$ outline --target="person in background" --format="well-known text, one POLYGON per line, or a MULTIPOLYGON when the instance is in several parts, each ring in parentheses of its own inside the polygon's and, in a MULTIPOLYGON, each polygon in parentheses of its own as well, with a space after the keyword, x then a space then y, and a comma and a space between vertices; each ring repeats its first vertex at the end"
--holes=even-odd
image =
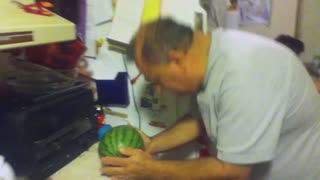
POLYGON ((300 56, 304 51, 304 43, 300 40, 293 37, 289 35, 282 34, 278 36, 274 39, 278 42, 279 42, 284 45, 291 49, 297 56, 300 56))
POLYGON ((135 179, 171 179, 178 180, 195 179, 227 179, 242 180, 246 179, 261 180, 267 179, 278 180, 309 180, 320 179, 320 98, 309 75, 294 53, 273 40, 250 33, 233 30, 218 29, 209 34, 205 34, 199 31, 195 31, 170 19, 161 19, 141 26, 138 31, 129 48, 138 68, 146 79, 154 83, 160 93, 164 89, 170 90, 179 94, 196 94, 197 101, 201 116, 189 115, 179 121, 172 127, 153 137, 148 137, 142 133, 145 140, 145 150, 127 148, 119 149, 128 158, 106 157, 100 159, 104 165, 101 169, 102 173, 113 177, 135 179), (205 158, 181 161, 167 160, 157 160, 151 155, 169 150, 198 138, 204 130, 214 145, 217 153, 205 158))
MULTIPOLYGON (((275 38, 276 41, 286 46, 293 51, 296 55, 300 57, 301 53, 303 53, 305 48, 304 45, 304 43, 300 40, 288 35, 282 34, 275 38)), ((319 79, 320 75, 316 66, 315 68, 314 65, 308 63, 304 63, 304 65, 308 72, 310 76, 311 76, 318 91, 320 94, 320 81, 319 79)))

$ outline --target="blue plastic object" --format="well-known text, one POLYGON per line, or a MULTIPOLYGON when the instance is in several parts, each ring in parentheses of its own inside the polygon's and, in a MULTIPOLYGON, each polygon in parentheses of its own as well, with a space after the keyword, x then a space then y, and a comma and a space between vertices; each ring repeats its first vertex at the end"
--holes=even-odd
POLYGON ((105 106, 119 106, 124 107, 128 106, 130 102, 129 103, 128 83, 128 76, 127 72, 119 72, 116 77, 115 80, 96 80, 97 91, 98 95, 98 103, 105 106))
POLYGON ((98 130, 98 139, 101 140, 106 132, 112 129, 112 126, 110 125, 104 125, 103 127, 98 130))

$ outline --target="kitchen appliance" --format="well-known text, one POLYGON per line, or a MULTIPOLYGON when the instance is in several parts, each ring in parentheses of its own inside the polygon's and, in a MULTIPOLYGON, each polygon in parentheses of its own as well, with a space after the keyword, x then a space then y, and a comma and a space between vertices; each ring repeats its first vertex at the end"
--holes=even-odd
MULTIPOLYGON (((63 18, 56 14, 54 14, 51 16, 46 16, 28 13, 14 3, 10 0, 1 0, 0 3, 0 50, 37 45, 50 43, 55 42, 74 40, 76 37, 76 31, 75 24, 63 18)), ((35 0, 16 0, 19 2, 26 5, 35 3, 35 0)))
POLYGON ((199 0, 190 0, 186 1, 180 0, 138 0, 134 1, 130 0, 118 0, 116 4, 116 8, 115 13, 113 19, 111 28, 107 38, 109 45, 116 49, 121 51, 126 49, 132 38, 141 24, 147 23, 160 17, 162 18, 169 17, 173 18, 178 22, 187 26, 193 29, 196 29, 207 33, 208 29, 207 24, 207 14, 200 4, 199 0))
POLYGON ((97 141, 97 133, 96 112, 94 100, 92 91, 87 87, 87 83, 78 81, 74 86, 48 94, 30 97, 17 94, 0 99, 0 154, 6 157, 6 161, 10 163, 18 177, 26 177, 35 180, 42 180, 48 177, 71 161, 81 153, 86 150, 97 141))

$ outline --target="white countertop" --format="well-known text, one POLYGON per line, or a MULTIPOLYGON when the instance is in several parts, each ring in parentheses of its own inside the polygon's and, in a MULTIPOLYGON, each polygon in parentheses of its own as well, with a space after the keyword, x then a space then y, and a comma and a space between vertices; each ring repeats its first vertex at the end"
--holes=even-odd
POLYGON ((90 147, 89 150, 84 152, 75 159, 51 176, 49 179, 54 180, 105 180, 112 179, 105 176, 102 176, 100 172, 101 165, 98 153, 98 143, 96 143, 90 147))
MULTIPOLYGON (((101 165, 98 153, 98 142, 89 148, 89 150, 84 152, 71 162, 51 176, 49 179, 52 180, 75 180, 73 179, 80 180, 107 180, 112 179, 106 176, 102 176, 100 172, 101 165)), ((161 159, 181 160, 184 159, 193 159, 198 157, 198 150, 197 152, 198 147, 196 143, 192 143, 180 147, 173 151, 166 153, 159 154, 158 158, 161 159)))
MULTIPOLYGON (((75 159, 48 178, 51 180, 105 180, 112 179, 106 176, 102 176, 99 170, 100 170, 101 166, 101 162, 98 153, 98 143, 95 143, 86 151, 81 154, 75 159)), ((199 145, 195 142, 180 147, 176 149, 169 152, 164 153, 160 153, 158 156, 159 159, 165 159, 178 160, 191 159, 198 158, 198 151, 199 145)), ((128 120, 119 118, 106 115, 107 122, 112 126, 124 125, 128 123, 128 120)), ((155 128, 148 125, 148 121, 143 121, 144 131, 156 132, 161 130, 155 128)))

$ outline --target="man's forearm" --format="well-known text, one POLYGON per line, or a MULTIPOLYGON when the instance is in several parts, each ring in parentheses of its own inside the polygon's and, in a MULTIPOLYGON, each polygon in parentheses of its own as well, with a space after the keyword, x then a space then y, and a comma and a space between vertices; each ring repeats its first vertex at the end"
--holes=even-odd
POLYGON ((176 147, 187 143, 197 138, 200 134, 201 130, 201 126, 199 120, 193 117, 187 116, 186 117, 179 121, 171 128, 153 137, 149 146, 146 151, 152 154, 172 149, 176 147))
POLYGON ((214 158, 206 158, 204 159, 198 159, 186 161, 153 161, 152 165, 150 165, 151 169, 148 171, 153 175, 151 179, 182 180, 192 180, 196 179, 207 180, 218 180, 222 179, 239 180, 244 180, 249 179, 251 168, 250 166, 235 165, 227 163, 225 163, 214 158))

